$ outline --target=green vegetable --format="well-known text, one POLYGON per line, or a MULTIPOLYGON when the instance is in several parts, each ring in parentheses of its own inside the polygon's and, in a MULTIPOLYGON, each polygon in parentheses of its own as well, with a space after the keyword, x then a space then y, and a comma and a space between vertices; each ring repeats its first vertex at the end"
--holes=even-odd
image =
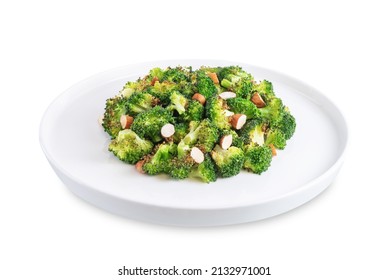
POLYGON ((131 129, 139 135, 140 137, 148 139, 154 142, 154 143, 158 142, 162 140, 161 131, 162 126, 168 123, 173 123, 174 121, 173 117, 171 112, 166 109, 160 106, 156 106, 151 109, 143 112, 137 115, 134 119, 131 129))
POLYGON ((238 98, 235 98, 227 99, 227 103, 231 111, 235 113, 244 114, 247 116, 247 119, 250 119, 258 117, 260 113, 257 107, 250 100, 237 97, 238 98))
POLYGON ((245 153, 245 158, 243 167, 248 170, 256 174, 260 174, 268 169, 271 163, 272 159, 272 152, 270 147, 268 146, 249 146, 245 153))
POLYGON ((128 81, 117 95, 106 100, 102 126, 112 139, 108 149, 120 160, 132 164, 142 161, 142 168, 145 173, 151 175, 166 174, 175 179, 193 178, 208 183, 216 181, 218 177, 231 177, 237 175, 242 168, 259 175, 269 168, 273 156, 272 149, 285 149, 288 141, 296 131, 296 119, 275 93, 272 83, 266 80, 256 82, 253 76, 238 66, 216 67, 203 66, 196 71, 189 67, 177 66, 164 69, 156 67, 150 70, 147 75, 134 81, 128 81), (235 129, 236 114, 245 115, 246 123, 239 129, 235 129), (264 101, 263 107, 259 108, 250 100, 258 92, 264 101), (227 99, 219 94, 226 91, 236 92, 236 97, 227 99), (161 128, 167 124, 171 125, 164 133, 165 139, 161 134, 161 128), (204 96, 200 103, 197 98, 192 98, 196 92, 204 96), (227 142, 229 138, 221 138, 228 135, 232 135, 232 143, 227 142), (122 115, 126 115, 127 123, 121 123, 122 115), (191 153, 196 146, 196 153, 191 153), (203 160, 200 152, 205 156, 203 160), (231 125, 231 119, 235 126, 231 125))
POLYGON ((161 173, 165 173, 170 171, 169 161, 176 155, 177 151, 177 147, 174 143, 170 143, 168 144, 161 144, 156 148, 156 152, 152 155, 148 157, 147 156, 143 165, 143 169, 147 174, 154 175, 161 173))
POLYGON ((206 107, 206 116, 217 128, 222 129, 230 129, 231 125, 229 121, 228 111, 228 107, 226 103, 223 99, 216 97, 212 97, 208 99, 207 98, 206 107))
POLYGON ((202 179, 201 180, 206 183, 215 182, 217 179, 217 170, 215 164, 211 158, 208 154, 206 154, 203 162, 192 168, 192 170, 190 174, 190 177, 202 179))
POLYGON ((150 94, 145 92, 141 92, 139 93, 135 93, 131 95, 128 99, 127 103, 128 113, 133 116, 142 112, 146 111, 150 109, 154 106, 158 104, 159 100, 150 94))
POLYGON ((240 171, 243 165, 244 161, 244 152, 239 148, 232 146, 226 150, 224 150, 217 144, 211 153, 212 158, 216 165, 218 171, 221 177, 231 177, 237 175, 240 171))
POLYGON ((127 129, 128 130, 123 130, 119 132, 117 138, 111 141, 109 145, 109 151, 110 151, 121 160, 130 164, 134 164, 140 160, 144 156, 148 154, 152 151, 153 147, 153 143, 151 141, 145 140, 139 137, 133 130, 127 129))
POLYGON ((125 114, 127 114, 127 101, 125 98, 118 96, 120 97, 111 98, 106 101, 105 112, 103 117, 103 121, 102 125, 105 131, 113 138, 115 138, 122 129, 120 121, 120 117, 125 114))

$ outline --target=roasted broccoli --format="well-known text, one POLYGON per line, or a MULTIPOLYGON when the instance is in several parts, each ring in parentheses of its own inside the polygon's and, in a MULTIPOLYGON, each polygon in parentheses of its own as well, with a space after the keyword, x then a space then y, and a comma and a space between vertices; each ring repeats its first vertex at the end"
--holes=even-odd
POLYGON ((192 171, 191 169, 190 177, 198 178, 207 183, 214 182, 216 181, 217 177, 217 170, 215 164, 211 158, 208 154, 206 154, 203 162, 199 164, 193 166, 192 171))
POLYGON ((159 82, 161 81, 156 81, 153 86, 150 86, 147 90, 148 93, 159 99, 162 105, 166 105, 170 103, 170 97, 173 92, 179 89, 179 86, 173 82, 167 81, 159 82))
POLYGON ((242 68, 237 66, 231 66, 227 67, 220 71, 220 77, 222 78, 221 83, 223 87, 236 93, 238 97, 245 98, 249 98, 253 89, 253 81, 254 79, 252 75, 242 70, 242 68))
POLYGON ((259 111, 255 104, 254 103, 247 99, 246 99, 238 97, 236 98, 231 98, 227 100, 227 103, 231 111, 235 113, 245 114, 247 118, 248 119, 257 118, 259 115, 259 111))
POLYGON ((270 147, 266 145, 262 145, 264 146, 249 146, 245 152, 245 157, 243 167, 248 170, 256 174, 260 174, 268 169, 271 163, 272 159, 272 152, 270 147))
POLYGON ((153 147, 153 143, 151 141, 145 140, 141 138, 133 131, 129 129, 119 131, 117 138, 111 141, 109 145, 109 151, 110 151, 121 160, 130 164, 134 164, 138 161, 144 156, 148 154, 152 151, 153 147))
POLYGON ((177 91, 174 91, 170 96, 170 100, 171 102, 169 106, 167 107, 169 110, 173 110, 177 111, 179 115, 183 114, 188 106, 189 100, 184 96, 177 91))
POLYGON ((193 121, 190 124, 190 130, 188 134, 182 139, 178 145, 178 156, 182 157, 187 154, 192 147, 196 146, 204 152, 210 152, 219 138, 218 130, 217 127, 212 124, 208 119, 203 119, 200 123, 193 121))
POLYGON ((162 80, 167 80, 171 82, 178 83, 183 82, 187 82, 189 81, 191 69, 189 67, 188 69, 178 66, 180 67, 170 68, 170 67, 165 70, 162 76, 162 80))
POLYGON ((185 111, 179 118, 185 122, 196 121, 200 121, 203 119, 204 113, 205 110, 203 105, 199 102, 194 100, 189 100, 188 103, 188 105, 185 111))
POLYGON ((135 132, 141 137, 144 138, 149 139, 155 143, 156 143, 162 140, 161 131, 162 126, 168 123, 173 123, 174 120, 170 111, 160 106, 156 106, 151 109, 144 112, 138 114, 134 119, 131 129, 135 132))
POLYGON ((105 112, 103 118, 103 120, 102 125, 104 129, 111 137, 111 138, 115 138, 122 129, 120 121, 121 116, 125 114, 127 114, 127 99, 123 97, 114 97, 116 98, 111 98, 106 101, 105 112))
POLYGON ((114 97, 106 100, 105 109, 101 124, 112 139, 108 149, 121 160, 131 164, 137 164, 137 170, 150 175, 167 174, 176 179, 195 178, 207 183, 216 181, 217 177, 229 177, 237 175, 242 168, 259 175, 270 167, 272 158, 276 153, 275 149, 285 149, 288 140, 295 134, 296 120, 289 110, 275 94, 272 83, 266 80, 257 83, 253 76, 238 66, 216 67, 203 66, 196 70, 191 67, 176 66, 165 68, 153 68, 142 78, 127 82, 119 93, 114 97))
POLYGON ((265 138, 264 140, 265 134, 264 132, 265 128, 265 124, 259 119, 248 121, 242 129, 240 133, 240 136, 245 145, 258 145, 260 146, 264 144, 265 138))
POLYGON ((275 148, 280 149, 284 149, 286 145, 286 138, 284 133, 280 130, 276 128, 271 128, 273 129, 269 129, 266 133, 266 137, 265 144, 268 145, 273 144, 275 148))
POLYGON ((127 98, 131 96, 134 93, 138 93, 143 91, 147 88, 148 84, 145 80, 138 79, 137 81, 133 82, 130 81, 126 83, 121 91, 120 90, 119 96, 127 98))
POLYGON ((281 120, 277 123, 277 126, 285 136, 285 139, 288 140, 292 137, 295 131, 296 127, 296 121, 293 115, 291 115, 289 111, 286 108, 283 112, 281 120))
POLYGON ((229 117, 234 113, 230 111, 229 112, 227 103, 223 99, 216 97, 212 97, 207 100, 206 107, 206 117, 215 125, 220 129, 230 129, 231 125, 229 121, 229 117))
POLYGON ((173 136, 173 139, 174 143, 178 144, 185 136, 188 133, 189 129, 189 124, 184 122, 180 122, 175 125, 175 132, 173 136))
POLYGON ((172 143, 165 143, 158 145, 155 149, 155 153, 145 158, 145 161, 143 165, 143 169, 147 174, 154 175, 161 173, 165 173, 170 171, 169 161, 175 156, 177 152, 177 148, 176 144, 172 143))
POLYGON ((127 103, 128 113, 133 116, 134 116, 140 113, 148 110, 157 105, 159 101, 157 98, 148 93, 144 92, 139 92, 141 93, 135 93, 131 95, 128 99, 127 103))
POLYGON ((221 177, 231 177, 237 175, 240 171, 243 165, 244 161, 244 152, 239 148, 232 146, 225 150, 218 145, 217 144, 211 153, 211 156, 215 163, 218 171, 221 177))
POLYGON ((272 83, 266 80, 262 80, 259 84, 255 84, 253 88, 254 91, 257 92, 263 96, 264 96, 266 101, 268 101, 275 96, 272 83))
POLYGON ((211 97, 216 95, 217 91, 217 89, 214 83, 210 77, 204 72, 200 70, 200 71, 197 72, 196 83, 197 92, 198 92, 204 96, 207 99, 211 97))
POLYGON ((265 107, 261 108, 258 109, 259 113, 259 117, 267 121, 272 125, 277 125, 281 120, 283 116, 284 112, 284 107, 281 99, 277 98, 274 98, 267 102, 265 107))
POLYGON ((192 158, 188 155, 187 155, 183 157, 176 157, 172 158, 169 162, 169 172, 170 176, 176 179, 183 179, 188 178, 192 170, 192 168, 195 163, 192 158))

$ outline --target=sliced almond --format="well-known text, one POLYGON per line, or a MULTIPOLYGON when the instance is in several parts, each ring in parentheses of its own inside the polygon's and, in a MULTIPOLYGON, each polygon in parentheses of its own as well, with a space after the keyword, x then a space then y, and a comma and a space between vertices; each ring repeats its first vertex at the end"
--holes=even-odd
POLYGON ((202 151, 198 148, 197 147, 193 147, 190 153, 190 155, 195 162, 200 164, 201 163, 204 161, 204 155, 202 151))
POLYGON ((138 161, 135 165, 136 170, 140 173, 144 174, 145 172, 143 169, 144 162, 146 161, 142 160, 139 160, 141 161, 138 161))
POLYGON ((208 73, 208 75, 212 80, 214 83, 215 84, 219 84, 219 80, 216 73, 212 72, 208 73))
POLYGON ((158 77, 154 76, 152 79, 150 84, 152 85, 150 86, 154 86, 154 84, 158 81, 159 81, 158 77))
POLYGON ((236 114, 234 115, 233 115, 230 122, 231 122, 232 127, 238 130, 241 129, 246 122, 247 118, 246 115, 242 114, 236 114))
POLYGON ((224 110, 224 113, 226 117, 230 117, 234 115, 234 112, 228 110, 224 110))
POLYGON ((103 124, 104 120, 104 115, 102 115, 98 118, 98 122, 101 126, 103 124))
POLYGON ((202 104, 203 105, 204 105, 206 101, 205 97, 201 94, 200 93, 196 93, 192 96, 192 100, 196 100, 202 104))
POLYGON ((169 123, 167 124, 165 124, 161 129, 161 134, 164 138, 168 138, 175 134, 175 126, 169 123))
POLYGON ((227 99, 234 98, 236 97, 236 93, 230 91, 226 91, 221 93, 220 92, 219 97, 225 100, 227 99))
POLYGON ((126 115, 122 115, 120 119, 121 127, 124 129, 129 129, 131 126, 133 122, 134 118, 132 116, 126 115))
POLYGON ((219 144, 220 145, 222 149, 227 150, 232 144, 233 138, 231 134, 227 135, 225 135, 220 139, 219 144))
POLYGON ((251 99, 251 100, 258 108, 262 108, 266 106, 266 104, 262 98, 259 93, 254 93, 251 99))

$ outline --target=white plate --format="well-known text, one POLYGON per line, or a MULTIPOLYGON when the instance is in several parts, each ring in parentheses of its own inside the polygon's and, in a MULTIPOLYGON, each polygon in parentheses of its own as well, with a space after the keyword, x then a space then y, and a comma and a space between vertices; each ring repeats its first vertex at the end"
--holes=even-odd
POLYGON ((347 126, 341 113, 334 104, 318 91, 295 79, 279 73, 258 67, 234 62, 209 60, 152 61, 151 62, 114 69, 91 77, 73 86, 57 98, 48 108, 42 120, 40 130, 40 142, 46 156, 58 176, 72 192, 89 202, 108 211, 131 218, 156 223, 187 226, 209 226, 242 223, 263 219, 288 211, 310 200, 319 194, 333 181, 341 166, 347 141, 347 126), (272 81, 276 93, 290 109, 297 122, 296 132, 284 151, 280 151, 273 160, 270 169, 260 176, 243 171, 237 176, 208 184, 193 180, 176 181, 162 175, 153 177, 137 173, 134 167, 120 161, 107 151, 109 137, 97 123, 97 119, 103 112, 106 99, 115 95, 128 80, 134 80, 146 74, 153 67, 165 67, 177 65, 192 65, 195 69, 202 65, 218 66, 239 65, 252 74, 258 80, 266 79, 272 81))

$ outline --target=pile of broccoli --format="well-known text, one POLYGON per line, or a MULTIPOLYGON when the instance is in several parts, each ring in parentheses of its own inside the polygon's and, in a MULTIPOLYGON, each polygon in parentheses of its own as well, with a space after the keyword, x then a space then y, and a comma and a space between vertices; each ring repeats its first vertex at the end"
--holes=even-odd
POLYGON ((197 70, 180 66, 166 69, 157 68, 151 69, 148 75, 135 81, 127 82, 119 93, 106 101, 105 112, 101 122, 104 129, 112 138, 109 149, 120 160, 134 165, 139 172, 151 175, 167 174, 176 179, 197 178, 207 183, 216 181, 218 177, 231 177, 237 175, 243 169, 256 174, 260 174, 268 169, 278 149, 284 149, 289 139, 293 136, 297 122, 280 98, 276 97, 271 82, 264 80, 256 82, 253 76, 238 66, 220 67, 202 67, 197 70))

